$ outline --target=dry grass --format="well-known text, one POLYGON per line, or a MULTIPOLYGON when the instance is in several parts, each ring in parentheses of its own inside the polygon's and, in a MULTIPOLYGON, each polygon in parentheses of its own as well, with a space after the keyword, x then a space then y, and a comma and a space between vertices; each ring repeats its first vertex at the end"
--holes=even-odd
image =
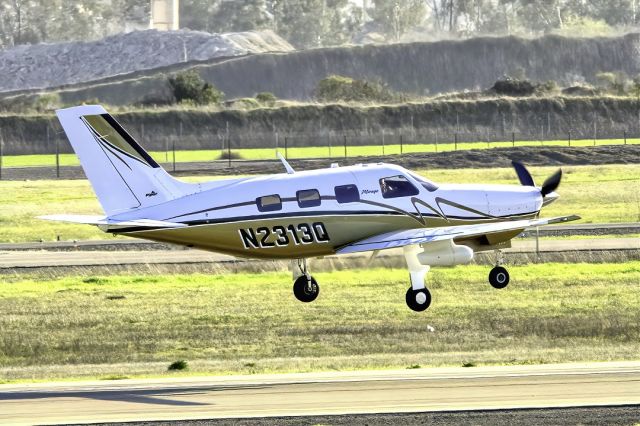
POLYGON ((512 283, 506 291, 493 290, 486 282, 487 266, 470 266, 435 270, 428 280, 434 296, 433 305, 425 314, 412 313, 405 305, 406 271, 402 269, 357 270, 316 274, 322 286, 320 298, 310 305, 297 302, 291 294, 290 273, 212 275, 116 276, 48 280, 37 277, 0 280, 0 379, 160 374, 176 359, 188 360, 192 373, 205 372, 218 374, 287 371, 333 370, 365 368, 403 368, 413 365, 509 364, 635 359, 640 351, 640 294, 636 289, 640 278, 640 261, 623 264, 550 264, 511 267, 512 283), (432 334, 427 329, 427 324, 436 329, 432 334))

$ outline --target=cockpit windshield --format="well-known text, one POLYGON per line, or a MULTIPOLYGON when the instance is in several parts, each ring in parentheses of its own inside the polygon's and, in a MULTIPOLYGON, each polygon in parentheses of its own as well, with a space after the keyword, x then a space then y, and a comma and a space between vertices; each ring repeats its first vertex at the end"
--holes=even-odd
POLYGON ((426 189, 430 192, 434 192, 438 189, 437 185, 431 181, 421 176, 414 173, 408 173, 416 180, 426 189))

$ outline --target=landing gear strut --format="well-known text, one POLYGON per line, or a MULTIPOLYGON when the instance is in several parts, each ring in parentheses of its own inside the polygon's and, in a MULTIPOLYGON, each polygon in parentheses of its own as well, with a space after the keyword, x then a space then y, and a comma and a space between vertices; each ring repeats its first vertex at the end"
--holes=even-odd
POLYGON ((406 302, 409 308, 417 312, 421 312, 427 309, 431 303, 431 294, 425 285, 425 277, 431 267, 421 264, 418 259, 417 254, 421 251, 420 246, 405 246, 403 249, 405 258, 410 274, 411 287, 407 290, 406 297, 406 302))
POLYGON ((498 250, 497 265, 489 272, 489 282, 491 286, 497 289, 502 289, 506 287, 509 283, 510 277, 507 269, 500 265, 504 264, 504 259, 502 253, 498 250))
POLYGON ((316 280, 310 275, 308 271, 306 259, 297 259, 297 265, 293 265, 294 280, 293 291, 295 296, 299 301, 307 303, 314 301, 317 297, 319 293, 319 286, 316 280))

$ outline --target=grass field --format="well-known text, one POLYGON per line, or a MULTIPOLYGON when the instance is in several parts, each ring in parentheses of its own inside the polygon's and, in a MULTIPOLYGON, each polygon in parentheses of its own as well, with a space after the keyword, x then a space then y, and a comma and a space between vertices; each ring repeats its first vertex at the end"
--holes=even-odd
MULTIPOLYGON (((346 153, 347 157, 386 155, 405 153, 423 153, 448 151, 505 147, 512 147, 512 142, 470 142, 430 144, 404 144, 401 148, 400 144, 360 146, 347 147, 346 153)), ((343 145, 339 144, 332 147, 291 147, 286 150, 281 145, 278 151, 290 159, 321 158, 345 158, 345 150, 343 145)), ((56 166, 56 155, 21 155, 19 156, 3 156, 2 167, 56 166)), ((227 153, 219 150, 194 150, 192 151, 176 151, 176 162, 199 162, 216 160, 227 153)), ((252 149, 231 149, 235 154, 246 160, 271 160, 276 158, 276 148, 252 149)), ((569 141, 555 141, 516 141, 514 146, 567 146, 569 141)), ((61 166, 80 165, 75 154, 60 154, 59 161, 61 166)), ((173 152, 150 152, 159 163, 169 163, 173 161, 173 152)), ((616 145, 625 144, 623 139, 603 139, 595 141, 597 145, 616 145)), ((594 146, 594 140, 577 140, 571 142, 571 146, 594 146)), ((627 144, 640 144, 640 139, 628 139, 627 144)))
MULTIPOLYGON (((95 227, 48 222, 35 219, 37 215, 63 213, 88 214, 100 214, 101 210, 88 182, 83 180, 54 180, 50 181, 0 181, 0 242, 53 241, 57 239, 70 240, 112 238, 110 234, 104 234, 95 227)), ((608 165, 604 166, 578 166, 564 167, 565 176, 559 191, 561 199, 544 209, 544 216, 580 214, 585 222, 599 223, 640 221, 640 168, 636 165, 608 165)), ((437 182, 465 183, 472 182, 518 184, 515 172, 509 168, 495 169, 469 169, 420 171, 427 177, 437 182)), ((554 167, 531 167, 536 182, 541 182, 554 171, 554 167)), ((185 180, 196 181, 194 177, 185 180)), ((208 179, 200 176, 197 180, 208 179)))
POLYGON ((506 290, 496 291, 486 283, 487 266, 467 266, 433 270, 428 279, 433 295, 433 306, 425 313, 417 314, 405 307, 404 296, 408 284, 405 270, 359 270, 316 274, 322 287, 318 301, 305 305, 293 299, 289 273, 215 275, 73 277, 52 281, 39 277, 0 278, 0 380, 94 376, 103 377, 163 374, 171 361, 187 360, 193 373, 248 373, 282 371, 340 370, 367 368, 412 368, 442 365, 516 364, 637 359, 640 352, 640 261, 623 264, 549 264, 511 267, 512 283, 506 290), (429 324, 436 332, 427 331, 429 324))

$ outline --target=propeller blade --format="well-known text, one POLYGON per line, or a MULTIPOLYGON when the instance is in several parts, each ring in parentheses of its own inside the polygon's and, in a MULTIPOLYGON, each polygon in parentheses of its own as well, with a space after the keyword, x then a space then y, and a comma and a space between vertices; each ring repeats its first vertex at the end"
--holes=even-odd
POLYGON ((558 169, 555 173, 546 180, 545 181, 541 189, 541 193, 543 197, 556 190, 561 182, 562 174, 562 170, 558 169))
POLYGON ((526 186, 535 186, 534 181, 530 173, 523 164, 517 161, 512 161, 512 164, 518 176, 521 185, 526 186))

